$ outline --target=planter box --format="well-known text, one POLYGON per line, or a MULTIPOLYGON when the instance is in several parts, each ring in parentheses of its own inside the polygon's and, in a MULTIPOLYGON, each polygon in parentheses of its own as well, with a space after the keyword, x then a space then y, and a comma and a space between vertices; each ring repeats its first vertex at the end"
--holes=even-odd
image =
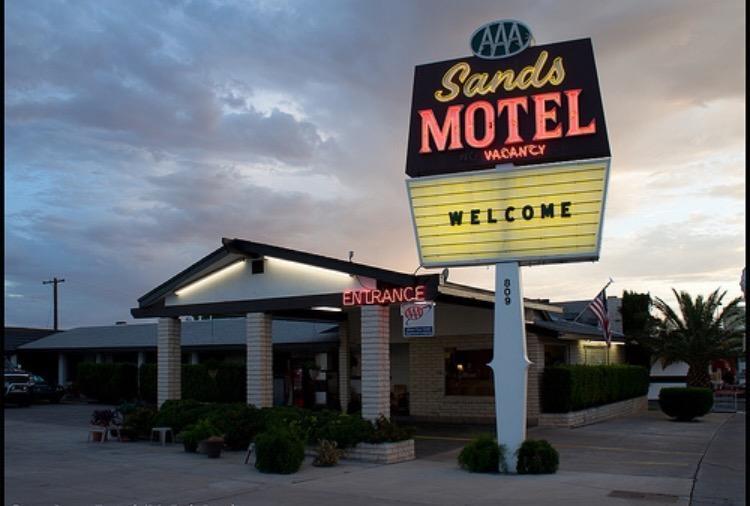
POLYGON ((647 396, 642 396, 601 406, 595 407, 573 412, 563 413, 542 413, 539 417, 539 427, 565 427, 570 428, 583 426, 622 416, 634 414, 648 409, 648 400, 647 396))
MULTIPOLYGON (((392 443, 373 444, 365 443, 359 443, 355 447, 346 450, 342 458, 346 460, 354 460, 372 463, 391 464, 415 459, 414 439, 392 443)), ((316 457, 316 451, 314 447, 307 447, 305 452, 305 456, 316 457)))
POLYGON ((353 460, 376 463, 391 464, 415 459, 415 454, 414 439, 391 443, 374 444, 364 443, 359 443, 353 448, 346 450, 345 458, 353 460))

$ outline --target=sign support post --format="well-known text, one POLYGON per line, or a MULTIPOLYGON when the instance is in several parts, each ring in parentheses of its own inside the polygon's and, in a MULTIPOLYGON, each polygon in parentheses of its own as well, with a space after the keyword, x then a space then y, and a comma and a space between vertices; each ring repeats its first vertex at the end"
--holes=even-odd
POLYGON ((515 454, 526 437, 527 370, 530 363, 527 356, 523 296, 521 285, 520 267, 518 262, 496 263, 495 280, 495 293, 493 358, 489 366, 493 369, 495 398, 496 427, 498 444, 505 446, 507 471, 516 473, 516 461, 515 454))

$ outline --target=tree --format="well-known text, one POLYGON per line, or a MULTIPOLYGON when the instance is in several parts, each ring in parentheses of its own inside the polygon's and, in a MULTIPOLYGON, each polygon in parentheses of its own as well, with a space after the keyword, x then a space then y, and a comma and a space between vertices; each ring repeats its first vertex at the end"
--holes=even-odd
POLYGON ((658 310, 662 317, 658 325, 658 333, 644 341, 654 356, 659 357, 664 367, 672 363, 683 361, 689 365, 687 380, 688 386, 710 387, 709 366, 711 360, 736 356, 741 352, 742 335, 745 331, 745 311, 737 305, 742 301, 739 296, 722 307, 722 301, 726 294, 717 289, 706 298, 700 295, 694 299, 686 292, 672 290, 678 302, 679 313, 658 297, 654 299, 654 307, 658 310))
POLYGON ((624 290, 622 298, 622 304, 620 310, 622 317, 623 331, 626 343, 625 348, 626 359, 628 363, 650 367, 651 363, 650 354, 644 343, 655 334, 659 320, 651 314, 653 302, 649 293, 640 293, 624 290))

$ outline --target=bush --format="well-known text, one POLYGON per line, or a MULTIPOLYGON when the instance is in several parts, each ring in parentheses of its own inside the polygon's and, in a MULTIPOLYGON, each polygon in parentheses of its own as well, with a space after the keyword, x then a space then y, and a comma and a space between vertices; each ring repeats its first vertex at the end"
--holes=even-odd
POLYGON ((255 407, 242 404, 229 404, 225 405, 220 405, 214 408, 209 416, 210 421, 219 429, 224 438, 225 443, 230 450, 245 450, 256 435, 262 428, 262 417, 260 411, 255 407))
POLYGON ((207 419, 202 419, 188 427, 179 434, 186 448, 190 448, 192 452, 195 450, 200 442, 214 436, 219 436, 222 432, 207 419))
POLYGON ((599 366, 579 365, 563 365, 545 368, 542 381, 542 403, 543 411, 549 413, 560 413, 579 410, 641 396, 647 394, 649 382, 648 372, 645 367, 628 365, 603 365, 599 366))
POLYGON ((559 453, 545 440, 525 440, 517 452, 517 472, 520 474, 551 474, 557 471, 559 463, 559 453))
POLYGON ((255 466, 259 471, 269 473, 290 474, 296 472, 300 467, 304 459, 304 442, 292 431, 279 427, 261 433, 257 435, 255 440, 256 462, 255 466))
POLYGON ((324 467, 328 467, 335 466, 343 453, 343 451, 339 449, 336 441, 320 440, 316 450, 317 454, 313 462, 313 466, 324 467))
POLYGON ((501 468, 505 473, 505 459, 504 461, 505 450, 504 446, 498 445, 496 439, 489 435, 481 435, 466 445, 458 456, 458 462, 461 468, 473 472, 498 472, 501 468))
MULTIPOLYGON (((244 364, 220 362, 201 364, 182 365, 181 376, 181 397, 185 400, 195 400, 205 402, 246 402, 246 377, 244 364)), ((157 364, 143 364, 140 369, 140 385, 139 398, 150 401, 156 401, 157 381, 157 364)))
POLYGON ((126 414, 123 425, 123 429, 125 429, 132 438, 146 438, 150 437, 151 428, 155 426, 154 422, 157 412, 153 409, 145 407, 138 407, 126 414))
POLYGON ((675 418, 679 421, 689 421, 697 417, 701 417, 709 412, 713 405, 713 394, 711 390, 707 388, 702 388, 688 387, 682 388, 678 387, 676 388, 662 388, 659 395, 659 406, 664 413, 669 416, 675 418))
POLYGON ((316 432, 314 437, 330 441, 335 442, 340 449, 350 448, 370 437, 373 431, 372 425, 368 422, 356 415, 338 414, 336 417, 329 420, 316 432))
POLYGON ((210 415, 215 408, 213 405, 202 403, 192 400, 169 400, 163 403, 159 410, 154 423, 161 426, 171 427, 175 433, 179 433, 185 428, 210 415))
POLYGON ((76 383, 81 393, 90 398, 107 403, 114 403, 135 398, 137 393, 137 365, 127 363, 109 363, 103 364, 88 362, 78 363, 76 374, 76 383))
POLYGON ((156 402, 157 398, 157 364, 144 364, 140 366, 139 375, 139 398, 151 402, 156 402))
POLYGON ((401 427, 382 416, 375 421, 373 430, 366 434, 364 438, 365 442, 377 444, 382 443, 404 441, 412 438, 414 434, 414 429, 409 427, 401 427))

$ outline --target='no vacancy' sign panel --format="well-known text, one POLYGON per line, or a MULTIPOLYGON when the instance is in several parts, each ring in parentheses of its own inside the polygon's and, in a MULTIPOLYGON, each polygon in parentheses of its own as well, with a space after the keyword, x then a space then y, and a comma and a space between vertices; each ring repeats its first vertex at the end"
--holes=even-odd
POLYGON ((598 260, 609 167, 609 158, 592 160, 541 165, 525 168, 497 169, 472 173, 426 177, 406 180, 421 263, 426 267, 474 265, 502 262, 517 262, 521 265, 575 261, 598 260))

